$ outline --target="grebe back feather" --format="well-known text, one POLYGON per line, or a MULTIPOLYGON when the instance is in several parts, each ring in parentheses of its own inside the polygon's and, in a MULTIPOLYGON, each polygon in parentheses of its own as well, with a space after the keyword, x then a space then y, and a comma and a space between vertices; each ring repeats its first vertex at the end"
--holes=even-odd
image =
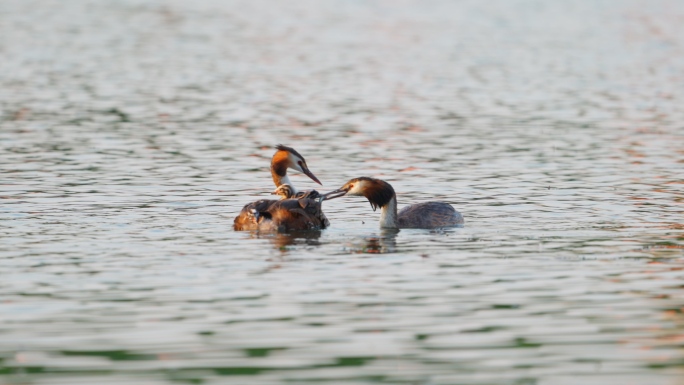
POLYGON ((244 206, 241 212, 234 220, 234 229, 237 231, 252 230, 284 232, 302 230, 318 230, 327 228, 330 224, 322 209, 323 198, 313 189, 314 194, 310 194, 298 199, 266 200, 261 200, 253 202, 244 206))

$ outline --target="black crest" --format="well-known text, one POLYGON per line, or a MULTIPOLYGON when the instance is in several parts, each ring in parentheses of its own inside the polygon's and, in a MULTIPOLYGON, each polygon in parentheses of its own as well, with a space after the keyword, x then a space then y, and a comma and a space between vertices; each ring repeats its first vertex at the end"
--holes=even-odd
POLYGON ((306 163, 305 158, 302 156, 297 151, 290 147, 282 145, 283 144, 279 144, 275 146, 276 149, 282 151, 286 151, 291 153, 300 158, 304 162, 306 163))

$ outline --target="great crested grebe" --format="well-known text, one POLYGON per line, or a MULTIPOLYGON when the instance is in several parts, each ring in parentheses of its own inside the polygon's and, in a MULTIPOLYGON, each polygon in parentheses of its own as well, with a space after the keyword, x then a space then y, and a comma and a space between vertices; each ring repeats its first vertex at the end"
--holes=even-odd
POLYGON ((292 184, 287 175, 287 168, 302 172, 316 182, 322 184, 309 170, 305 160, 297 151, 290 147, 278 145, 271 161, 271 172, 273 181, 277 188, 274 194, 281 195, 281 200, 259 200, 245 205, 234 221, 234 229, 239 231, 244 230, 273 230, 282 231, 323 229, 329 226, 329 222, 322 212, 321 202, 326 198, 314 190, 299 192, 292 184))
POLYGON ((442 202, 428 202, 415 204, 404 207, 401 211, 397 212, 397 201, 395 192, 392 186, 383 180, 366 177, 350 179, 342 188, 325 194, 326 199, 331 199, 345 195, 366 197, 374 211, 379 207, 381 208, 380 227, 385 228, 432 228, 458 226, 464 224, 464 220, 461 214, 453 208, 450 204, 442 202))

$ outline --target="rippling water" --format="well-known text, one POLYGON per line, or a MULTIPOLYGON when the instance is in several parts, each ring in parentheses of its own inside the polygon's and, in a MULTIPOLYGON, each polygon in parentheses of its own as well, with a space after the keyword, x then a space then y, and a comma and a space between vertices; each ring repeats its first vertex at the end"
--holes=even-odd
MULTIPOLYGON (((684 192, 684 5, 679 1, 302 1, 296 2, 208 1, 50 1, 4 0, 0 4, 0 380, 8 384, 227 384, 602 384, 684 384, 684 192), (376 176, 392 182, 402 203, 436 199, 451 202, 467 219, 463 229, 382 231, 366 200, 348 197, 324 203, 332 228, 317 233, 266 235, 231 231, 232 218, 247 201, 270 196, 269 160, 277 143, 294 145, 329 191, 354 176, 376 176)), ((317 187, 303 175, 291 177, 300 189, 317 187)))

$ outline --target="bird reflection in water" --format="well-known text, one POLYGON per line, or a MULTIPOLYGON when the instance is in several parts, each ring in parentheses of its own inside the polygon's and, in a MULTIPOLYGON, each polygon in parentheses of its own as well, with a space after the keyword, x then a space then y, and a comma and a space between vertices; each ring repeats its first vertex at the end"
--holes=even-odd
POLYGON ((304 231, 295 231, 287 233, 273 232, 253 232, 250 238, 263 239, 268 239, 274 247, 276 249, 284 253, 293 248, 304 246, 319 246, 320 242, 319 239, 323 233, 319 230, 306 230, 304 231))
MULTIPOLYGON (((263 232, 252 232, 249 238, 258 239, 267 239, 273 245, 275 249, 280 251, 284 254, 302 247, 317 247, 321 245, 320 238, 323 231, 315 230, 285 233, 263 232)), ((346 250, 352 253, 371 254, 383 254, 396 252, 397 248, 396 239, 400 230, 396 229, 382 229, 380 234, 351 239, 347 245, 346 250)))
POLYGON ((378 235, 362 238, 357 241, 353 241, 349 246, 350 251, 354 253, 379 254, 392 253, 397 251, 396 239, 400 230, 396 229, 382 229, 380 234, 378 235))

